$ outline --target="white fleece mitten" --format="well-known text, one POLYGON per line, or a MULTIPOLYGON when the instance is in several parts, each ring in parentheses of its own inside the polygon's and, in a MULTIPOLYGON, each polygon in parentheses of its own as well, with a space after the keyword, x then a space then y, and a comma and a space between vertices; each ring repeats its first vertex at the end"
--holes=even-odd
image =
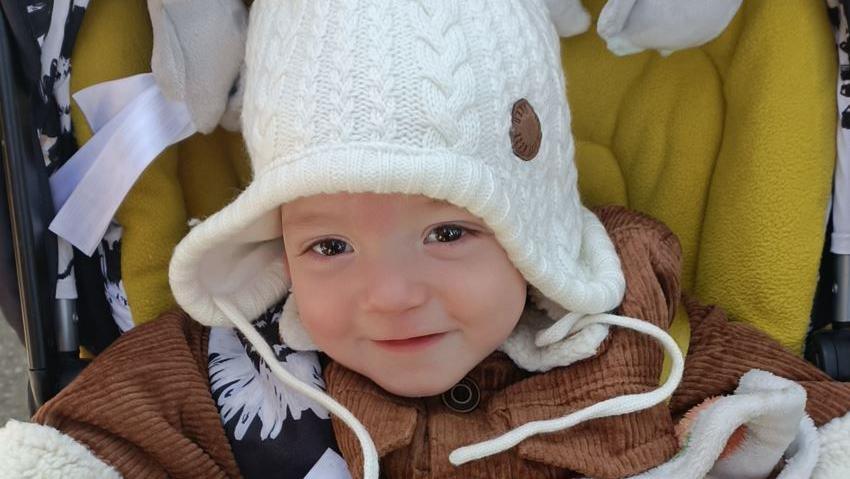
POLYGON ((609 0, 603 8, 598 19, 597 29, 599 34, 607 43, 609 50, 618 55, 625 55, 639 52, 648 49, 658 50, 662 55, 668 55, 674 51, 701 45, 717 37, 727 26, 741 5, 741 0, 609 0))
MULTIPOLYGON (((235 87, 244 56, 247 27, 247 10, 242 0, 147 0, 152 23, 154 38, 151 67, 160 88, 166 97, 172 100, 185 102, 197 130, 205 134, 213 131, 220 122, 229 104, 238 106, 239 102, 229 98, 238 91, 235 87)), ((232 120, 228 126, 233 127, 232 120)))
POLYGON ((772 476, 778 464, 781 469, 776 479, 811 479, 819 454, 818 435, 813 422, 805 412, 806 390, 797 383, 754 368, 742 376, 733 395, 718 397, 699 405, 689 412, 676 429, 680 437, 681 450, 669 461, 653 469, 632 477, 632 479, 764 479, 772 476))

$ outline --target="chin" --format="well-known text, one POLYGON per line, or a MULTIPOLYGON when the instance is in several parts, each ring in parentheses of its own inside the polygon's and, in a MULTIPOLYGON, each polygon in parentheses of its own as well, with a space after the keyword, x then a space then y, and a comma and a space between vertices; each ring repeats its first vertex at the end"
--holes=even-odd
POLYGON ((398 396, 411 398, 436 396, 450 389, 465 376, 462 373, 458 378, 444 374, 430 375, 425 376, 413 374, 404 374, 399 376, 387 377, 377 377, 367 374, 365 375, 387 392, 398 396))
POLYGON ((398 396, 411 398, 426 397, 438 395, 450 389, 456 383, 446 384, 441 383, 437 384, 413 383, 407 381, 399 382, 385 381, 377 381, 373 379, 380 387, 390 393, 398 396))

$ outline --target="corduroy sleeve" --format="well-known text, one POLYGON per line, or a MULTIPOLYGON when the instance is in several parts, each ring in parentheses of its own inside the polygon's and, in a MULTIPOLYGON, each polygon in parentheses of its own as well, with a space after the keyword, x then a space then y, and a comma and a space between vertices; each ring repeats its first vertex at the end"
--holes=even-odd
POLYGON ((709 397, 730 394, 734 391, 741 376, 752 369, 760 369, 797 382, 805 388, 807 393, 806 411, 818 426, 850 412, 850 384, 834 381, 816 367, 785 349, 777 342, 764 333, 746 324, 728 322, 725 312, 717 306, 705 306, 690 297, 686 302, 692 333, 683 380, 671 400, 670 407, 674 414, 681 414, 709 397))
POLYGON ((35 422, 54 428, 85 446, 98 458, 118 471, 126 478, 202 477, 211 478, 241 477, 222 427, 217 409, 209 392, 206 351, 209 330, 196 323, 183 312, 172 312, 127 333, 95 359, 76 380, 40 409, 33 418, 35 422))

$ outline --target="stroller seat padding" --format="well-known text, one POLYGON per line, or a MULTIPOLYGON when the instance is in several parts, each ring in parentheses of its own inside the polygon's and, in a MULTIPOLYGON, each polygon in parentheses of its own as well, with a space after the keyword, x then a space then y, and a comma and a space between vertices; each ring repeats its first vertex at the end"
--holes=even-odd
MULTIPOLYGON (((617 203, 651 214, 665 222, 679 237, 683 248, 683 289, 704 302, 722 305, 732 319, 751 322, 796 352, 800 352, 812 306, 824 236, 825 218, 834 166, 836 117, 835 82, 837 63, 830 25, 822 2, 747 0, 724 34, 700 48, 679 51, 665 58, 652 51, 626 57, 614 57, 594 31, 561 42, 576 139, 580 189, 585 203, 592 205, 617 203)), ((584 1, 595 17, 604 4, 603 0, 584 1)))
MULTIPOLYGON (((577 147, 580 190, 587 205, 622 204, 662 219, 680 237, 684 254, 683 284, 687 293, 725 308, 733 319, 750 322, 799 353, 806 330, 816 281, 835 154, 835 51, 823 2, 747 0, 722 36, 704 46, 663 57, 653 51, 620 58, 610 53, 594 30, 561 42, 577 147)), ((219 130, 207 137, 197 135, 165 151, 145 172, 119 210, 117 220, 124 228, 121 264, 123 281, 135 323, 148 322, 175 305, 167 281, 168 264, 173 247, 187 231, 189 219, 206 217, 234 198, 250 177, 240 135, 219 130)), ((151 30, 145 0, 91 1, 73 53, 72 90, 150 70, 151 30)), ((80 144, 92 135, 76 107, 71 114, 80 144)), ((604 1, 585 0, 585 6, 596 17, 604 1)))

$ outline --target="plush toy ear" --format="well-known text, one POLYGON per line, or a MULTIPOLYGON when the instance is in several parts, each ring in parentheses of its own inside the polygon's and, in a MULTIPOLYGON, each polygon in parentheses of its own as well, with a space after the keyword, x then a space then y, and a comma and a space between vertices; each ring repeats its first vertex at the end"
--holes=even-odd
POLYGON ((609 50, 618 55, 624 55, 638 52, 648 49, 658 50, 663 55, 668 55, 674 51, 701 45, 717 37, 726 27, 740 7, 742 0, 609 0, 603 8, 598 19, 597 30, 601 37, 606 40, 609 50))
POLYGON ((153 28, 154 40, 151 67, 157 83, 167 98, 186 103, 197 130, 205 134, 213 131, 219 123, 227 107, 244 58, 247 29, 247 9, 242 0, 147 0, 153 28))
POLYGON ((584 8, 579 0, 546 0, 546 4, 549 10, 551 18, 560 37, 568 37, 582 33, 587 30, 590 24, 590 16, 584 8))

